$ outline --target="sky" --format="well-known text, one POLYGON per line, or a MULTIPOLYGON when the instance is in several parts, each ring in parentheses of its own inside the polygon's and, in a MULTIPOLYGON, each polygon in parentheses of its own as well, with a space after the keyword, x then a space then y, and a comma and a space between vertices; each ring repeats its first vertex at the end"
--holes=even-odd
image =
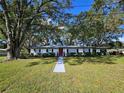
POLYGON ((91 6, 94 2, 94 0, 72 0, 72 6, 76 6, 75 7, 68 10, 66 11, 72 13, 76 15, 80 13, 82 11, 88 11, 91 7, 91 6))
MULTIPOLYGON (((66 11, 75 15, 79 14, 81 11, 86 11, 90 10, 91 6, 94 2, 94 0, 72 0, 72 6, 76 6, 75 7, 67 10, 66 11)), ((124 42, 124 35, 118 39, 120 39, 120 41, 124 42)), ((120 26, 120 27, 124 29, 124 25, 120 26)))

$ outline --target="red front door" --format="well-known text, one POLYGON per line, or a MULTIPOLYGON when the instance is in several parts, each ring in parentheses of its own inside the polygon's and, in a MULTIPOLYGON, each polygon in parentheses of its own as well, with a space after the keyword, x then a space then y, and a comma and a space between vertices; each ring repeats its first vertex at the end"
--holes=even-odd
POLYGON ((59 56, 63 56, 63 48, 59 48, 59 56))

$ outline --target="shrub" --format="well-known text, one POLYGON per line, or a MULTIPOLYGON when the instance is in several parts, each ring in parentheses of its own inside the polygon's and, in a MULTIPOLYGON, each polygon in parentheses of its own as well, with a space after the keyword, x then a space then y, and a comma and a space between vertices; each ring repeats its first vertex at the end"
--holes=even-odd
POLYGON ((123 53, 118 51, 113 51, 108 54, 112 55, 123 55, 123 53))
POLYGON ((74 57, 78 56, 78 54, 74 52, 70 52, 72 53, 68 53, 67 56, 70 57, 74 57))
POLYGON ((89 52, 84 52, 84 56, 88 57, 93 55, 89 52))
POLYGON ((42 57, 55 57, 55 53, 44 53, 43 52, 42 57))
POLYGON ((43 55, 40 53, 38 53, 37 56, 39 56, 39 57, 43 55))
POLYGON ((101 54, 102 55, 106 55, 106 51, 107 53, 106 49, 102 49, 100 50, 101 54))
POLYGON ((30 56, 28 50, 24 48, 23 48, 20 53, 20 58, 22 58, 26 59, 30 56))
POLYGON ((103 54, 100 52, 96 52, 96 56, 101 56, 103 54))
POLYGON ((72 53, 68 53, 67 56, 70 57, 79 57, 83 56, 83 53, 79 53, 71 52, 72 53))
POLYGON ((81 57, 85 54, 80 52, 79 52, 78 55, 80 57, 81 57))
POLYGON ((50 58, 51 57, 55 57, 55 53, 49 53, 50 58))

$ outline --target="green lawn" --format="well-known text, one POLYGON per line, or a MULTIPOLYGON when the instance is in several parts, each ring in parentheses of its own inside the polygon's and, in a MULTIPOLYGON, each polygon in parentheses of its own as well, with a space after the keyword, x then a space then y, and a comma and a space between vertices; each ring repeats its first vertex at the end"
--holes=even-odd
POLYGON ((6 58, 5 56, 0 56, 0 62, 4 61, 6 58))
MULTIPOLYGON (((56 59, 57 58, 44 58, 26 59, 22 59, 14 61, 8 62, 0 63, 0 93, 124 93, 124 57, 118 56, 114 56, 110 57, 87 57, 83 58, 79 57, 80 58, 72 57, 64 58, 65 64, 66 73, 53 73, 52 71, 55 65, 56 59)), ((0 59, 1 61, 1 56, 0 59)))

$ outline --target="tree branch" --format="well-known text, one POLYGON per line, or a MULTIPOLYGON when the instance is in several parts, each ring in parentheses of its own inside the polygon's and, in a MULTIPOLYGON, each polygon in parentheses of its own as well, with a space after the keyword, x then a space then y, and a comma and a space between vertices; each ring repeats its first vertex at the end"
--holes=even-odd
POLYGON ((6 0, 2 0, 1 3, 1 5, 3 9, 3 14, 4 12, 6 26, 7 34, 8 37, 11 38, 11 32, 10 34, 11 30, 10 27, 10 23, 8 14, 8 10, 7 5, 5 1, 6 0))

